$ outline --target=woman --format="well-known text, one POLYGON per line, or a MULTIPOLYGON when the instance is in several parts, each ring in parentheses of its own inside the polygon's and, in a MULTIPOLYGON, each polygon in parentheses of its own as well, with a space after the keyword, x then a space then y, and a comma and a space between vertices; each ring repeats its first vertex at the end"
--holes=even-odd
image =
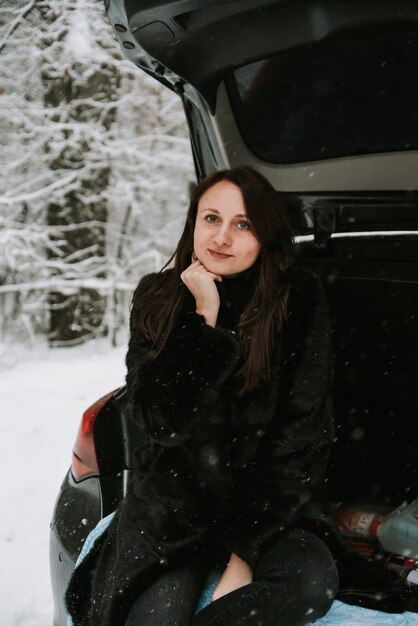
MULTIPOLYGON (((135 291, 131 317, 131 335, 127 357, 127 386, 129 410, 140 429, 133 484, 109 528, 74 574, 67 593, 67 605, 76 626, 141 626, 179 625, 303 626, 327 612, 338 590, 337 562, 343 577, 353 556, 342 567, 338 560, 342 548, 316 504, 321 499, 332 434, 330 334, 326 303, 319 282, 313 275, 289 267, 292 236, 276 194, 267 180, 251 168, 243 166, 209 175, 193 192, 184 230, 174 255, 174 268, 144 277, 135 291), (205 578, 214 565, 225 567, 208 606, 194 615, 205 578)), ((363 582, 371 582, 363 570, 363 582)))

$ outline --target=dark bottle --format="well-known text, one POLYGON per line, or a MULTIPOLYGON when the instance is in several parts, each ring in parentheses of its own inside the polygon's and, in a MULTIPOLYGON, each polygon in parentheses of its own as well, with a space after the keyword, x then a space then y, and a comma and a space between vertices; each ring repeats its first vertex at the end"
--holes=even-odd
POLYGON ((332 516, 336 524, 338 530, 342 535, 368 538, 376 536, 378 529, 385 519, 386 510, 359 505, 340 505, 333 511, 332 516))

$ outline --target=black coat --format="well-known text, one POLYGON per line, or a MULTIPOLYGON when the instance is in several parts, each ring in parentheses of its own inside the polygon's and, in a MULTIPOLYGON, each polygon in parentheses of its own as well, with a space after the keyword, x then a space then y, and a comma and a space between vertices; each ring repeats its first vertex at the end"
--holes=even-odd
MULTIPOLYGON (((357 556, 344 552, 341 543, 318 505, 324 495, 323 488, 330 448, 333 439, 331 343, 327 305, 321 285, 315 276, 295 269, 289 271, 290 290, 287 323, 277 339, 272 358, 271 380, 240 397, 238 392, 243 382, 236 374, 243 362, 242 348, 234 330, 257 279, 256 266, 234 279, 225 279, 219 287, 221 303, 217 327, 211 328, 194 311, 194 302, 190 297, 167 344, 157 358, 149 359, 151 345, 137 332, 132 331, 127 356, 127 387, 130 412, 141 428, 143 437, 136 454, 136 464, 132 489, 121 505, 110 528, 74 574, 67 593, 67 606, 77 626, 122 626, 133 601, 165 568, 188 557, 204 558, 223 549, 236 553, 253 568, 280 533, 297 526, 308 528, 326 540, 337 559, 344 553, 345 569, 357 564, 361 576, 370 585, 369 573, 357 556)), ((169 271, 144 277, 140 288, 146 290, 151 280, 162 284, 172 276, 169 271)), ((389 606, 389 610, 403 610, 403 598, 395 584, 398 602, 389 606)), ((379 571, 376 579, 383 585, 393 583, 379 571)))

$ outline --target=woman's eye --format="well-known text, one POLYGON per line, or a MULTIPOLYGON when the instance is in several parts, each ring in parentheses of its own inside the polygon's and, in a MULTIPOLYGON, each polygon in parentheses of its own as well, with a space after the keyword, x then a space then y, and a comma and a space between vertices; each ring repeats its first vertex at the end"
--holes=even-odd
POLYGON ((207 215, 205 218, 208 223, 215 223, 217 221, 217 217, 214 215, 207 215))
POLYGON ((250 228, 250 226, 248 222, 242 221, 238 223, 238 228, 241 230, 249 230, 250 228))

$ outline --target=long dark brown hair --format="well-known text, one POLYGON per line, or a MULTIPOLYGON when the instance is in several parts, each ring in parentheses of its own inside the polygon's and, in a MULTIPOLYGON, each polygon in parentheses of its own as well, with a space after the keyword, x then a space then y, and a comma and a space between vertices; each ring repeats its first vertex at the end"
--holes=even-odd
POLYGON ((174 327, 185 300, 187 289, 179 276, 190 265, 198 204, 203 194, 218 182, 229 181, 241 190, 251 229, 261 246, 257 287, 240 318, 237 330, 240 340, 245 348, 246 360, 239 373, 244 377, 243 393, 252 389, 269 378, 271 353, 275 339, 286 321, 288 293, 289 289, 286 274, 292 250, 292 234, 277 193, 266 178, 249 166, 239 166, 234 168, 213 173, 201 180, 193 190, 183 232, 173 255, 161 271, 173 261, 173 270, 169 282, 150 281, 149 286, 144 288, 144 284, 135 290, 131 318, 131 326, 138 329, 145 337, 153 342, 156 355, 161 351, 174 327))

